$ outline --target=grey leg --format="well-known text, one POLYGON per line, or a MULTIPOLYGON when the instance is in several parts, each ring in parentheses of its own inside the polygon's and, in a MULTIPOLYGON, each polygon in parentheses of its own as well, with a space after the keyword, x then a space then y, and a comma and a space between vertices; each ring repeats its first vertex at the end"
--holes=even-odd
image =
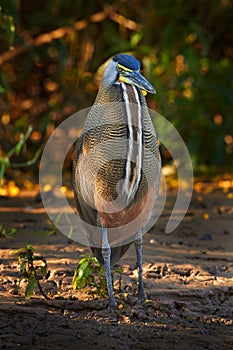
POLYGON ((102 232, 102 253, 104 261, 106 278, 107 282, 108 293, 110 302, 110 305, 113 307, 117 307, 117 304, 114 297, 113 290, 112 280, 111 273, 110 263, 111 249, 109 245, 108 238, 107 228, 103 227, 102 232))
POLYGON ((138 294, 141 299, 146 300, 147 298, 145 294, 144 287, 144 285, 142 273, 142 241, 143 243, 142 235, 141 231, 139 231, 134 242, 136 250, 137 258, 137 263, 139 275, 139 281, 138 294))

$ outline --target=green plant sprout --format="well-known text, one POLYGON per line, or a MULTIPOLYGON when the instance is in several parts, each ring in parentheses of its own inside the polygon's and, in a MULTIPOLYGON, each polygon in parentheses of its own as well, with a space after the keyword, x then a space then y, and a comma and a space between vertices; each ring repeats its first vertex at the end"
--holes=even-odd
POLYGON ((19 155, 21 152, 23 147, 30 136, 33 130, 32 126, 29 126, 25 134, 21 134, 19 140, 15 146, 4 156, 0 156, 0 186, 6 170, 10 167, 13 168, 17 168, 29 166, 34 164, 37 160, 42 151, 43 147, 43 145, 37 150, 33 158, 30 160, 26 162, 20 163, 12 163, 10 159, 13 155, 19 155))
MULTIPOLYGON (((89 294, 96 295, 103 297, 107 295, 107 287, 105 275, 105 271, 96 258, 97 257, 83 256, 83 257, 80 261, 76 269, 75 270, 74 275, 72 280, 72 284, 73 290, 80 290, 85 287, 90 287, 95 289, 88 292, 89 294)), ((112 272, 113 277, 117 272, 119 275, 119 284, 118 291, 121 292, 121 285, 123 269, 121 268, 117 268, 112 272)))
POLYGON ((48 300, 50 299, 44 292, 40 284, 40 280, 48 277, 47 264, 46 259, 42 256, 34 256, 35 249, 31 245, 27 245, 26 248, 21 248, 13 251, 12 254, 18 254, 18 260, 20 267, 20 277, 18 285, 18 292, 20 296, 20 287, 22 280, 27 280, 27 285, 25 291, 25 298, 29 300, 31 296, 36 287, 38 287, 40 292, 44 297, 44 298, 48 300), (35 265, 35 262, 40 263, 35 265))

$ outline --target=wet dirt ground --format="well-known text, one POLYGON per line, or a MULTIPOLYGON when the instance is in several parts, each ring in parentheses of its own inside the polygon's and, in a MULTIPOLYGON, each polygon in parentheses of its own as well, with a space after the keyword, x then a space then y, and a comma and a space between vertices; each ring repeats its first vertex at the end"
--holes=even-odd
POLYGON ((0 197, 0 224, 6 226, 18 229, 11 239, 0 235, 0 349, 96 349, 202 349, 233 349, 233 199, 221 190, 215 190, 206 194, 194 194, 187 214, 180 225, 170 234, 163 233, 175 199, 175 193, 169 192, 165 209, 155 226, 144 236, 143 263, 145 286, 148 300, 144 302, 139 301, 136 296, 137 269, 133 244, 119 264, 124 268, 122 293, 114 292, 121 309, 110 311, 107 299, 96 299, 84 292, 73 292, 71 282, 73 274, 81 254, 89 254, 89 249, 71 241, 60 233, 47 235, 49 224, 47 215, 35 193, 22 193, 16 198, 0 197), (53 300, 45 300, 37 289, 29 301, 18 295, 18 283, 20 274, 16 256, 11 254, 11 250, 26 246, 31 243, 36 249, 36 253, 42 255, 46 258, 50 272, 50 277, 41 284, 45 291, 53 296, 53 300))

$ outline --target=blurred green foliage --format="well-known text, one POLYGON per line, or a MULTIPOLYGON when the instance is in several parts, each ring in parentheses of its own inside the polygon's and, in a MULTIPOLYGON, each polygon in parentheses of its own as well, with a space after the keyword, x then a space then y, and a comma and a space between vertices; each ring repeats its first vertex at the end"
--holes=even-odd
MULTIPOLYGON (((130 52, 142 61, 144 73, 157 90, 157 95, 148 97, 149 106, 159 112, 171 121, 180 133, 189 148, 195 169, 207 169, 212 166, 232 166, 233 140, 233 130, 232 107, 233 102, 232 85, 232 58, 233 54, 231 31, 233 23, 232 8, 232 0, 203 0, 191 1, 179 0, 87 1, 79 0, 71 2, 63 0, 52 0, 33 2, 22 0, 0 0, 0 103, 1 107, 0 124, 0 155, 3 157, 19 139, 19 135, 32 125, 33 129, 20 162, 24 162, 32 158, 36 151, 60 122, 74 112, 91 105, 97 92, 101 74, 97 68, 111 56, 120 52, 130 52)), ((169 152, 163 151, 164 162, 169 161, 169 152)))

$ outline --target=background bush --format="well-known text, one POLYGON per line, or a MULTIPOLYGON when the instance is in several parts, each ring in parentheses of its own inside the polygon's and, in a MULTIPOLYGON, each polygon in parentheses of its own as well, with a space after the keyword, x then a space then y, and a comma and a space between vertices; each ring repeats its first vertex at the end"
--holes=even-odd
MULTIPOLYGON (((232 58, 233 54, 231 32, 233 20, 232 15, 232 2, 228 0, 207 0, 187 1, 183 0, 83 1, 51 0, 34 2, 24 0, 12 1, 0 1, 0 107, 0 155, 6 154, 19 139, 19 134, 26 131, 29 125, 33 125, 33 130, 20 158, 20 162, 29 160, 58 124, 72 113, 92 104, 96 95, 101 75, 97 68, 111 56, 120 52, 130 52, 142 61, 144 73, 157 90, 157 95, 148 96, 149 107, 158 111, 176 126, 188 147, 196 170, 223 167, 229 169, 232 165, 233 138, 232 103, 232 58)), ((169 152, 163 151, 164 162, 169 161, 169 152)), ((30 168, 32 175, 38 172, 36 166, 30 168)), ((9 170, 6 176, 12 176, 9 170)))

